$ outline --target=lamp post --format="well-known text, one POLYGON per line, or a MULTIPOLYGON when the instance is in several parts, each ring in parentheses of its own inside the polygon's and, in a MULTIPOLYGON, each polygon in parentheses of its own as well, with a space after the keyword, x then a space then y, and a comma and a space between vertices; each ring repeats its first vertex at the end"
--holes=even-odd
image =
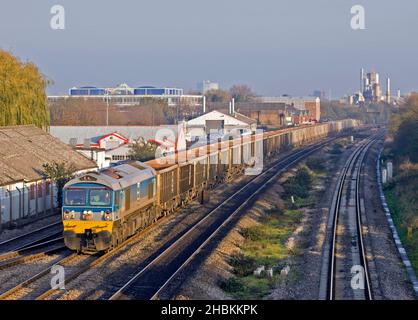
POLYGON ((106 126, 109 126, 109 95, 107 91, 106 93, 106 102, 107 106, 106 111, 106 126))

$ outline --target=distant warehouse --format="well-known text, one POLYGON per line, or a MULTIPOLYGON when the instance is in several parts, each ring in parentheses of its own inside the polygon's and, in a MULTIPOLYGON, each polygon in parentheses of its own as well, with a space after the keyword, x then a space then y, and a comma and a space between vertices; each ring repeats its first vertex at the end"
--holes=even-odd
POLYGON ((126 84, 122 84, 116 87, 108 88, 90 86, 76 87, 69 89, 68 95, 56 96, 48 96, 48 101, 51 102, 59 101, 61 99, 75 98, 92 99, 97 99, 114 104, 124 106, 141 104, 146 99, 152 98, 166 101, 169 106, 176 106, 186 104, 186 105, 199 106, 203 104, 203 96, 199 95, 185 95, 182 88, 164 87, 142 86, 132 88, 126 84))
POLYGON ((258 97, 257 100, 262 103, 282 103, 287 106, 291 106, 298 110, 307 110, 312 117, 317 121, 321 120, 320 119, 320 99, 316 97, 301 97, 281 96, 276 97, 258 97))
POLYGON ((18 223, 26 219, 33 219, 53 211, 57 204, 57 188, 44 173, 43 163, 65 163, 75 169, 75 174, 96 169, 96 164, 67 145, 39 128, 30 125, 22 126, 0 127, 0 228, 7 223, 18 223))

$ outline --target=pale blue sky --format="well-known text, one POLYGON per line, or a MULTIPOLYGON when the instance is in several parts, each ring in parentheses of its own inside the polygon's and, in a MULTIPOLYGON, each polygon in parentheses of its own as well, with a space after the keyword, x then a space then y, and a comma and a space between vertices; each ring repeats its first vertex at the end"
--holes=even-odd
POLYGON ((0 14, 0 47, 11 51, 23 59, 35 62, 45 74, 54 80, 55 84, 48 89, 49 93, 66 93, 69 87, 80 85, 110 86, 123 82, 132 85, 164 85, 195 89, 197 81, 208 79, 219 82, 224 88, 236 83, 248 84, 261 94, 270 95, 283 94, 306 95, 317 89, 332 90, 333 97, 358 89, 360 67, 379 70, 383 79, 389 73, 392 79, 392 88, 407 91, 418 88, 418 42, 416 38, 418 31, 418 0, 389 1, 385 0, 202 0, 117 0, 2 0, 0 14), (366 10, 366 30, 354 31, 350 28, 350 8, 355 4, 362 4, 366 10), (66 12, 66 30, 51 30, 50 25, 50 7, 55 4, 64 5, 66 12))

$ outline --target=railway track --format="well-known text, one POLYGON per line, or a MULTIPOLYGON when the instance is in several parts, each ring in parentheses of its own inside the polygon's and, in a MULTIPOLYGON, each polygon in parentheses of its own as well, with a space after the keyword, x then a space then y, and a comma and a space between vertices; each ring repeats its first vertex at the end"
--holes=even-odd
MULTIPOLYGON (((116 248, 108 252, 89 256, 76 254, 76 253, 69 254, 57 262, 53 265, 59 265, 64 267, 66 271, 64 285, 67 285, 76 279, 81 275, 111 258, 115 254, 143 236, 144 233, 156 225, 151 225, 143 230, 139 233, 125 241, 116 248), (84 263, 66 268, 66 264, 77 258, 78 256, 87 257, 88 261, 84 263), (71 272, 66 272, 68 268, 71 272)), ((37 290, 38 293, 30 298, 37 300, 46 300, 52 297, 56 294, 60 292, 60 288, 45 287, 45 283, 49 284, 50 278, 47 278, 51 271, 52 265, 26 280, 0 295, 0 300, 15 299, 27 299, 18 294, 22 290, 26 290, 31 286, 35 286, 39 279, 45 278, 41 286, 41 290, 37 290)), ((159 224, 167 217, 163 217, 156 223, 159 224)), ((72 251, 66 250, 70 253, 72 251)))
POLYGON ((355 149, 346 162, 339 177, 330 212, 330 220, 327 228, 328 240, 325 246, 320 288, 320 298, 331 300, 346 300, 350 299, 359 300, 372 300, 373 296, 363 235, 362 212, 360 189, 362 167, 366 153, 371 146, 381 136, 375 136, 366 139, 355 149))
MULTIPOLYGON (((32 300, 42 295, 50 289, 51 285, 51 278, 50 276, 52 264, 31 277, 8 290, 0 295, 0 300, 17 300, 21 299, 26 300, 32 300)), ((73 269, 76 269, 78 265, 73 262, 78 259, 81 260, 80 265, 83 265, 83 260, 94 259, 90 256, 82 256, 67 250, 63 258, 62 258, 53 265, 58 265, 64 267, 66 273, 65 277, 67 278, 67 274, 68 270, 71 277, 73 269)))
POLYGON ((29 247, 35 246, 37 244, 59 237, 62 233, 62 221, 57 221, 59 222, 52 223, 45 226, 19 236, 0 242, 0 255, 3 255, 14 252, 17 252, 29 247))
MULTIPOLYGON (((89 264, 84 265, 70 275, 65 277, 65 284, 69 283, 84 273, 106 261, 113 255, 126 246, 142 237, 145 232, 156 226, 155 224, 146 228, 141 232, 125 241, 125 242, 113 250, 107 253, 100 256, 89 264)), ((60 291, 56 289, 49 289, 44 292, 35 299, 38 300, 44 300, 52 297, 60 291)), ((197 225, 200 221, 193 225, 180 234, 179 237, 175 238, 174 243, 175 243, 181 238, 185 236, 191 230, 197 227, 197 225)), ((332 138, 323 142, 319 145, 312 146, 309 148, 319 148, 333 140, 337 138, 332 138)), ((302 150, 294 153, 291 157, 293 158, 310 151, 311 150, 302 150)), ((170 248, 174 244, 169 244, 164 251, 170 248)), ((167 217, 164 217, 156 223, 160 223, 167 217)), ((234 197, 233 194, 230 198, 234 197)))
MULTIPOLYGON (((207 236, 205 243, 197 242, 201 246, 189 255, 188 263, 218 231, 243 207, 271 181, 279 174, 295 163, 338 138, 338 136, 326 140, 294 153, 285 160, 275 162, 273 166, 251 180, 243 187, 218 206, 207 215, 184 232, 149 264, 146 269, 169 252, 182 241, 208 223, 212 227, 216 226, 218 228, 207 236), (223 214, 223 223, 216 225, 219 221, 216 219, 210 223, 209 217, 215 217, 214 213, 222 211, 221 209, 226 210, 223 214), (239 194, 244 197, 245 201, 232 204, 232 209, 227 204, 232 200, 239 194), (232 214, 227 214, 232 210, 232 214), (224 217, 226 213, 228 217, 224 217)), ((52 265, 22 282, 0 295, 0 300, 9 299, 31 299, 42 300, 52 298, 61 290, 50 287, 51 269, 52 265)), ((69 254, 54 264, 65 267, 66 272, 65 277, 65 286, 69 283, 96 266, 107 260, 114 254, 142 236, 145 231, 155 226, 155 224, 145 229, 141 232, 127 240, 115 249, 100 255, 87 256, 89 260, 79 264, 72 265, 72 261, 77 258, 77 254, 69 254)), ((159 289, 162 290, 174 276, 169 279, 163 278, 165 281, 159 289)), ((173 273, 177 274, 187 263, 182 263, 184 264, 173 273)), ((157 275, 156 279, 160 279, 160 275, 157 275)))
POLYGON ((297 152, 285 159, 277 162, 265 171, 251 180, 245 185, 211 211, 195 224, 189 230, 143 267, 109 298, 110 300, 127 299, 139 299, 143 300, 154 299, 158 299, 163 291, 175 280, 176 276, 188 266, 217 235, 221 234, 239 213, 279 175, 291 166, 324 147, 327 144, 335 140, 337 138, 331 138, 321 143, 297 152))
POLYGON ((24 263, 41 259, 47 256, 55 253, 66 248, 63 242, 62 243, 63 237, 59 237, 40 243, 36 244, 32 246, 16 251, 9 252, 0 256, 0 270, 6 269, 24 263))

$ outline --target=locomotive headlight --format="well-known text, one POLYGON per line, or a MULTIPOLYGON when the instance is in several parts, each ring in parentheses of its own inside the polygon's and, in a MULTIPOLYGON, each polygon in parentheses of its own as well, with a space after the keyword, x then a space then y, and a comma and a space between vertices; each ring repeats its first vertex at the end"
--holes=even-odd
POLYGON ((111 212, 110 211, 106 211, 105 214, 105 219, 107 220, 111 220, 112 219, 111 212))
POLYGON ((84 212, 83 210, 83 215, 85 220, 90 220, 92 217, 93 212, 91 211, 89 211, 85 210, 84 212))
POLYGON ((70 214, 69 210, 66 210, 64 213, 64 217, 62 217, 66 220, 68 220, 70 217, 69 212, 70 214))

